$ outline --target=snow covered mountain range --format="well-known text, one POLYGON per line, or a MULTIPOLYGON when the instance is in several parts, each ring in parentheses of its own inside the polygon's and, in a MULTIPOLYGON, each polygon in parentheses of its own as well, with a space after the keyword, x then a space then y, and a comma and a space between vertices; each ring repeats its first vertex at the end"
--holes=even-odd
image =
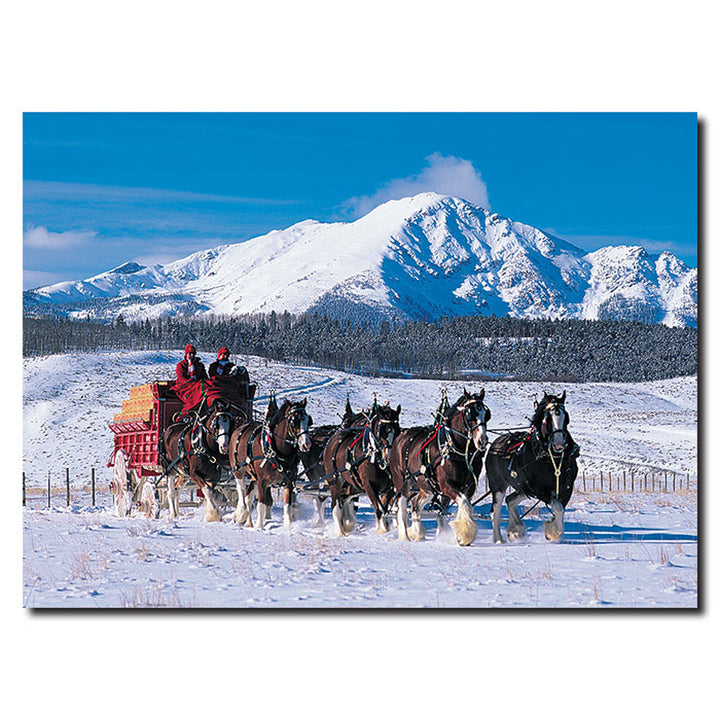
POLYGON ((294 314, 315 310, 342 317, 385 316, 432 319, 447 315, 490 314, 529 317, 637 320, 679 326, 697 326, 697 273, 668 251, 654 257, 641 247, 608 247, 589 253, 529 225, 516 222, 457 198, 428 193, 382 204, 355 222, 322 223, 310 220, 241 243, 219 246, 164 265, 145 267, 131 262, 86 280, 54 284, 24 293, 25 312, 35 314, 57 313, 77 317, 142 319, 188 312, 232 315, 289 311, 294 314))

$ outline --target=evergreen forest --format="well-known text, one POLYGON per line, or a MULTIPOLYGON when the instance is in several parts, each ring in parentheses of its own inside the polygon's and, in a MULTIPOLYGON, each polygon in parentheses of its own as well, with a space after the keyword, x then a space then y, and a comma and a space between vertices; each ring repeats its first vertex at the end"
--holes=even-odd
POLYGON ((274 313, 237 316, 179 316, 129 322, 120 315, 111 323, 60 317, 24 317, 23 351, 25 356, 117 350, 179 350, 187 343, 195 344, 202 359, 210 363, 220 346, 227 345, 235 356, 255 355, 293 364, 309 364, 373 376, 461 379, 483 379, 634 382, 697 374, 697 329, 675 328, 639 322, 529 319, 489 316, 446 317, 435 322, 390 320, 360 323, 309 313, 298 316, 274 313))

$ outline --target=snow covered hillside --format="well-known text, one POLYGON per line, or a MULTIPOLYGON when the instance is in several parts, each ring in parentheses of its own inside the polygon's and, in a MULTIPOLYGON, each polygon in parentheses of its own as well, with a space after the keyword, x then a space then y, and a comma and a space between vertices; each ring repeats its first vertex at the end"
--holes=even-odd
MULTIPOLYGON (((94 355, 37 357, 24 360, 24 469, 28 483, 28 504, 24 514, 24 606, 33 607, 697 607, 697 493, 695 489, 697 381, 692 377, 650 383, 565 385, 551 388, 532 383, 487 382, 483 384, 493 416, 489 430, 525 425, 535 392, 566 390, 573 435, 581 447, 580 468, 587 473, 660 470, 690 474, 690 487, 677 492, 583 492, 579 482, 567 513, 567 532, 561 544, 547 544, 541 529, 546 510, 527 516, 528 536, 518 544, 492 545, 487 499, 475 506, 480 533, 469 548, 456 547, 452 536, 436 533, 436 522, 427 516, 428 539, 419 543, 398 543, 395 532, 377 537, 368 505, 361 503, 358 530, 348 538, 331 538, 327 506, 325 529, 313 527, 311 498, 301 496, 301 519, 289 530, 281 525, 279 504, 265 532, 241 528, 228 521, 206 525, 196 510, 186 507, 180 520, 114 517, 107 488, 111 471, 104 466, 114 445, 107 424, 133 385, 170 377, 181 353, 107 352, 94 355), (64 487, 64 468, 70 468, 73 485, 72 503, 66 508, 64 495, 54 497, 49 511, 43 493, 48 471, 56 489, 64 487), (87 484, 90 466, 97 468, 98 507, 91 507, 87 484)), ((348 393, 355 406, 370 405, 374 391, 380 402, 402 403, 401 425, 428 424, 440 398, 441 384, 435 381, 367 378, 319 368, 297 368, 252 357, 245 359, 260 392, 259 408, 272 388, 282 397, 306 398, 316 424, 337 423, 348 393)), ((451 398, 462 393, 462 383, 446 383, 451 398)))
POLYGON ((690 269, 668 251, 655 258, 640 247, 610 247, 588 254, 561 239, 456 198, 428 192, 381 205, 352 223, 323 223, 311 220, 243 242, 199 252, 169 264, 144 267, 132 262, 83 281, 60 283, 24 293, 26 313, 56 312, 107 319, 120 313, 133 320, 186 312, 234 315, 270 311, 298 313, 313 309, 339 315, 359 306, 378 314, 431 320, 445 315, 490 314, 501 316, 600 319, 628 319, 679 325, 697 325, 697 269, 690 269))

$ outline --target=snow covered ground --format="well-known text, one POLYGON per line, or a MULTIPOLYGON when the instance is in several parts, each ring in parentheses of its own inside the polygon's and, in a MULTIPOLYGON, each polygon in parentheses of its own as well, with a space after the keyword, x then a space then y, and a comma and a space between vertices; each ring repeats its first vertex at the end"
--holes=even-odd
MULTIPOLYGON (((398 543, 395 532, 377 537, 368 505, 361 503, 358 530, 348 538, 331 538, 328 507, 324 531, 313 526, 311 499, 303 496, 300 521, 290 529, 282 528, 279 504, 274 507, 273 520, 264 532, 237 527, 226 516, 223 524, 205 524, 197 510, 187 507, 180 520, 114 517, 107 488, 111 472, 105 465, 114 445, 107 424, 133 385, 170 377, 180 353, 110 352, 96 354, 34 358, 24 360, 24 466, 28 487, 28 505, 24 512, 24 605, 28 607, 317 607, 668 608, 697 606, 697 380, 693 377, 651 383, 562 385, 500 382, 485 382, 486 402, 493 412, 490 430, 525 425, 534 393, 566 391, 573 435, 581 447, 580 468, 587 474, 673 472, 691 485, 675 492, 582 492, 581 486, 570 502, 563 542, 546 543, 542 530, 545 509, 527 516, 528 535, 521 543, 492 545, 487 500, 476 505, 479 533, 471 547, 456 547, 451 535, 437 535, 434 519, 427 517, 428 538, 420 543, 398 543), (91 507, 87 486, 90 466, 97 471, 97 507, 91 507), (69 467, 73 484, 71 506, 65 507, 64 468, 69 467), (48 510, 43 492, 49 471, 56 493, 48 510)), ((282 397, 306 397, 316 424, 337 423, 348 393, 354 406, 370 405, 374 391, 380 400, 402 405, 401 425, 428 424, 445 385, 452 400, 462 391, 463 383, 361 377, 319 368, 297 368, 252 357, 246 359, 253 380, 259 384, 259 408, 272 388, 282 397)))

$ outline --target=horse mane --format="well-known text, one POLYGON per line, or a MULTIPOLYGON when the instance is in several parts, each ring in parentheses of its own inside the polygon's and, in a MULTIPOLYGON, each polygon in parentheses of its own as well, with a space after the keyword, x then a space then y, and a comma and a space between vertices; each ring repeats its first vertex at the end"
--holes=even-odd
MULTIPOLYGON (((458 412, 461 405, 471 399, 478 397, 480 397, 480 393, 471 393, 466 396, 465 394, 461 395, 449 408, 447 416, 451 417, 458 412)), ((482 405, 482 399, 481 402, 482 405)))
POLYGON ((286 409, 293 404, 286 398, 281 405, 274 410, 271 415, 269 419, 269 424, 274 427, 277 424, 285 417, 286 409))

